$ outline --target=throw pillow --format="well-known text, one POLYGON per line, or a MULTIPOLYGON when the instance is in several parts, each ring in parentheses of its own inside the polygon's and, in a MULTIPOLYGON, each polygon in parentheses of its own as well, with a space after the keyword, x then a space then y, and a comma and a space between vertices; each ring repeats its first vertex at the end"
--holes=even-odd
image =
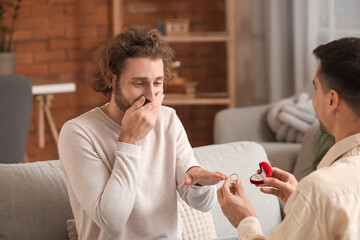
MULTIPOLYGON (((183 240, 190 240, 195 239, 208 240, 217 238, 213 220, 211 212, 202 212, 192 208, 186 204, 181 198, 178 202, 179 209, 182 220, 182 236, 183 240)), ((68 233, 69 240, 78 240, 78 236, 76 230, 75 219, 70 219, 66 221, 68 233)))

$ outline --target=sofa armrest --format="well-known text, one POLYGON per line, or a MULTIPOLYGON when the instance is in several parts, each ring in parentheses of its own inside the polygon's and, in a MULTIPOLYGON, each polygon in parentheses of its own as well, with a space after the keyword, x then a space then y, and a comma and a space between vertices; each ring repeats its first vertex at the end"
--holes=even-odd
POLYGON ((268 142, 275 141, 275 134, 270 128, 267 122, 267 112, 270 106, 271 105, 259 105, 261 106, 244 107, 240 108, 226 109, 218 112, 215 117, 214 128, 214 141, 216 144, 232 142, 239 141, 245 141, 268 142))
POLYGON ((68 239, 66 225, 66 220, 74 217, 71 209, 67 191, 63 175, 61 170, 59 160, 54 161, 49 161, 19 164, 0 164, 0 239, 33 239, 42 240, 46 239, 57 240, 63 240, 68 239))

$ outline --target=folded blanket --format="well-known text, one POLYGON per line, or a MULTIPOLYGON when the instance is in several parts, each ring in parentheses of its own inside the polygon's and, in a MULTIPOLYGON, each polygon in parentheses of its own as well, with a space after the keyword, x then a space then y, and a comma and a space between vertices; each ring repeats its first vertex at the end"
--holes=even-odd
POLYGON ((314 110, 312 104, 312 99, 307 93, 303 92, 296 97, 292 97, 283 99, 276 103, 271 106, 268 112, 267 118, 269 126, 276 134, 276 141, 297 142, 302 142, 303 137, 305 132, 310 126, 318 121, 314 110))

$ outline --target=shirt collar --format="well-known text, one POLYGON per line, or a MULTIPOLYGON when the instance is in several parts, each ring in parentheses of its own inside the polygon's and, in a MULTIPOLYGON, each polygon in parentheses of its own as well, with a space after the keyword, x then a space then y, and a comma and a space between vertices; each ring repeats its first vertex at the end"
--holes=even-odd
POLYGON ((318 169, 329 166, 345 153, 349 151, 355 147, 358 147, 360 144, 360 133, 356 133, 358 134, 355 134, 345 138, 332 146, 320 162, 316 169, 318 169))

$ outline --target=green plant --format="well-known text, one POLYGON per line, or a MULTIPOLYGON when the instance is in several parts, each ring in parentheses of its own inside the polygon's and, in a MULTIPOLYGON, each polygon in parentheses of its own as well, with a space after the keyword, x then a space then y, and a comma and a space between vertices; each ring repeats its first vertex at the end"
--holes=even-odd
POLYGON ((0 3, 0 52, 10 52, 11 50, 12 45, 13 37, 15 22, 17 18, 17 14, 20 7, 20 4, 21 0, 16 0, 15 2, 11 0, 11 2, 4 3, 0 3), (6 25, 6 24, 4 20, 5 13, 9 10, 12 14, 11 20, 10 21, 10 25, 6 25))
POLYGON ((318 149, 318 157, 316 157, 313 163, 312 168, 313 172, 315 170, 322 159, 326 154, 331 147, 335 144, 335 138, 332 136, 328 134, 321 132, 318 139, 317 143, 318 149), (324 147, 327 146, 329 147, 324 147))
POLYGON ((335 138, 332 136, 328 134, 321 132, 320 132, 317 137, 316 142, 314 145, 314 149, 310 150, 309 148, 309 151, 314 151, 315 156, 317 156, 313 161, 313 162, 312 166, 308 168, 303 171, 304 174, 307 175, 316 170, 318 165, 322 159, 326 154, 331 147, 335 144, 335 138))

